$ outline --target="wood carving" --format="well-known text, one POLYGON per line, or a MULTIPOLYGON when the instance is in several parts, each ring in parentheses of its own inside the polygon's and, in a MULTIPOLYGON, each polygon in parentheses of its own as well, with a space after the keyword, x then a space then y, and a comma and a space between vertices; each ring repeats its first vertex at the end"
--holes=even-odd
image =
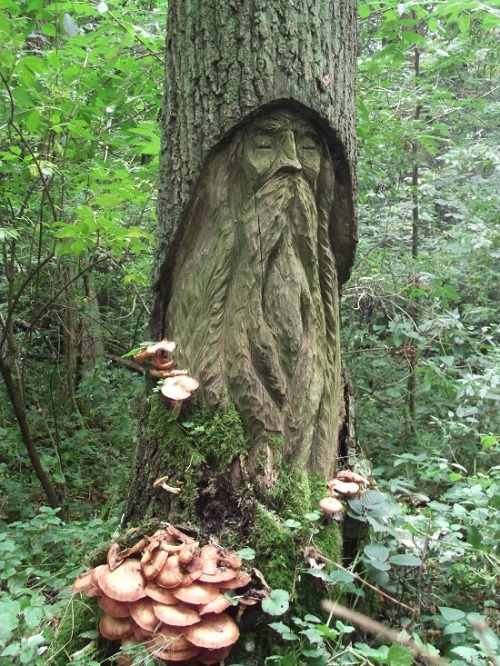
POLYGON ((223 407, 233 401, 240 413, 253 446, 249 464, 262 487, 272 486, 277 454, 304 470, 328 477, 336 457, 341 401, 341 373, 338 329, 339 313, 338 258, 335 249, 335 181, 334 158, 319 126, 293 108, 284 105, 256 116, 238 129, 206 163, 187 211, 170 275, 164 332, 178 343, 177 359, 199 379, 203 396, 210 405, 223 407))

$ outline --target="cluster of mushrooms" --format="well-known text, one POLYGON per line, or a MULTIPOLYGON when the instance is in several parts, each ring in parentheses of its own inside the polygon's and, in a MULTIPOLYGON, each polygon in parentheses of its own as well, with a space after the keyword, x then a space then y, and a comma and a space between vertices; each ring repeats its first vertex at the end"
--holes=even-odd
POLYGON ((319 502, 319 508, 327 515, 337 520, 341 519, 344 507, 341 500, 345 500, 350 497, 357 496, 362 489, 366 489, 370 484, 369 480, 365 477, 355 472, 348 470, 340 470, 333 479, 329 480, 327 484, 328 496, 323 498, 319 502))
POLYGON ((134 356, 134 360, 141 365, 146 364, 151 366, 148 371, 150 375, 162 381, 160 391, 166 405, 174 411, 178 411, 183 401, 190 397, 192 393, 199 388, 199 382, 195 379, 189 376, 187 370, 174 369, 174 362, 171 358, 176 346, 175 342, 164 339, 159 342, 149 345, 140 349, 134 356))
POLYGON ((249 586, 252 577, 241 569, 242 562, 235 552, 210 544, 200 547, 197 541, 172 525, 168 525, 151 536, 146 536, 129 549, 120 552, 117 543, 108 550, 107 563, 79 575, 72 586, 74 592, 85 592, 90 596, 99 597, 98 603, 104 614, 99 623, 100 634, 107 639, 122 642, 122 651, 117 663, 123 666, 133 664, 133 651, 141 643, 153 657, 169 664, 217 664, 228 655, 239 636, 238 624, 232 616, 224 611, 235 603, 240 604, 236 614, 240 616, 245 607, 256 604, 258 594, 240 589, 249 586), (131 647, 128 655, 126 646, 131 647))

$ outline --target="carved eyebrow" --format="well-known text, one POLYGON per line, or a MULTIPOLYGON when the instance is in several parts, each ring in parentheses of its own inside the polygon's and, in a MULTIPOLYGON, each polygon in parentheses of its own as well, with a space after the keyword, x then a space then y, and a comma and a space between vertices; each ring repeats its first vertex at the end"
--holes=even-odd
POLYGON ((283 123, 281 119, 277 118, 266 118, 268 119, 263 119, 256 123, 254 128, 254 132, 265 131, 272 131, 281 129, 283 127, 283 123))

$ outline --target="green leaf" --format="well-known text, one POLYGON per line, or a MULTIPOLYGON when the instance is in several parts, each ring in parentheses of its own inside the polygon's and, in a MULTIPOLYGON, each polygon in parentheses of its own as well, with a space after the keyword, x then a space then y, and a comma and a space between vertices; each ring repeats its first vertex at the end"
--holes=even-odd
POLYGON ((299 528, 301 527, 301 523, 299 521, 292 519, 288 519, 283 523, 285 527, 292 528, 299 528))
POLYGON ((455 608, 447 607, 438 607, 441 614, 446 621, 451 622, 461 620, 465 618, 466 616, 464 612, 455 608))
POLYGON ((418 557, 414 555, 410 554, 399 554, 393 556, 389 558, 389 563, 399 566, 419 566, 422 564, 422 560, 418 557))
POLYGON ((279 633, 284 640, 293 641, 299 639, 298 635, 293 632, 291 628, 283 623, 279 622, 269 623, 270 627, 279 633))
POLYGON ((249 547, 245 547, 237 551, 237 556, 244 560, 254 560, 256 556, 255 550, 249 547))
POLYGON ((41 116, 38 110, 35 109, 31 112, 26 120, 26 128, 32 133, 36 132, 39 127, 41 123, 41 116))
POLYGON ((448 635, 465 633, 466 629, 464 625, 459 622, 451 622, 444 627, 443 631, 443 635, 448 635))
POLYGON ((385 496, 379 491, 375 490, 368 490, 361 494, 360 501, 363 507, 368 510, 379 510, 387 504, 387 500, 385 496))
POLYGON ((4 601, 0 601, 0 615, 1 619, 0 626, 0 640, 9 640, 12 634, 19 624, 19 619, 18 617, 21 611, 20 601, 15 600, 8 600, 4 601))
POLYGON ((408 648, 397 644, 393 644, 389 649, 387 656, 389 666, 412 666, 414 660, 414 656, 413 651, 408 648))
POLYGON ((469 664, 473 665, 473 664, 477 663, 478 658, 482 656, 480 652, 479 652, 473 648, 466 646, 460 646, 452 648, 451 652, 452 652, 465 660, 469 664))
POLYGON ((288 609, 290 596, 288 592, 281 589, 277 589, 272 591, 270 596, 262 601, 262 609, 267 613, 271 615, 278 616, 284 614, 288 609))
POLYGON ((381 562, 385 562, 388 558, 390 553, 389 549, 381 544, 370 544, 364 547, 364 554, 371 560, 381 562))
POLYGON ((360 18, 365 19, 369 17, 371 12, 369 6, 365 5, 360 5, 359 8, 359 14, 360 18))
POLYGON ((470 28, 471 20, 470 14, 468 14, 464 12, 465 13, 462 13, 459 19, 458 24, 459 29, 462 34, 467 33, 468 33, 470 28))

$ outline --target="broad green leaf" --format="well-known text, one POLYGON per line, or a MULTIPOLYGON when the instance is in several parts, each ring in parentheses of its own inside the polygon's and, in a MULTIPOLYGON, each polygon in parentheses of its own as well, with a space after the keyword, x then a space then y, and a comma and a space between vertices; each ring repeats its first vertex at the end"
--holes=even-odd
POLYGON ((443 632, 444 635, 458 634, 465 633, 466 629, 464 625, 459 622, 451 622, 444 627, 443 632))
POLYGON ((301 527, 301 523, 298 521, 293 519, 289 519, 283 522, 284 526, 290 528, 299 528, 301 527))
POLYGON ((389 666, 412 666, 414 659, 414 655, 412 651, 407 647, 401 646, 403 645, 393 644, 389 649, 387 656, 387 662, 389 666))
POLYGON ((393 556, 389 558, 389 563, 399 566, 412 566, 410 567, 419 566, 422 564, 422 560, 418 557, 414 555, 410 554, 399 554, 393 556))
POLYGON ((369 544, 364 547, 364 554, 371 560, 382 562, 386 561, 389 557, 390 553, 389 549, 381 544, 369 544))
POLYGON ((298 640, 298 634, 294 633, 292 629, 283 623, 279 622, 269 623, 270 627, 279 633, 281 637, 285 640, 291 641, 298 640))
POLYGON ((451 622, 461 620, 465 618, 465 613, 459 609, 448 607, 438 607, 441 614, 446 621, 451 622))
POLYGON ((360 5, 358 10, 360 18, 365 19, 369 17, 371 12, 370 8, 366 5, 360 5))
POLYGON ((251 560, 255 559, 256 555, 255 550, 251 548, 247 547, 246 547, 237 551, 237 556, 244 560, 251 560))
POLYGON ((9 640, 19 624, 19 615, 21 611, 20 601, 14 600, 2 600, 0 603, 0 615, 1 619, 0 626, 0 640, 9 640))
POLYGON ((272 591, 270 596, 262 601, 262 609, 267 613, 271 615, 278 616, 284 614, 288 609, 290 596, 288 592, 281 589, 277 589, 272 591))

